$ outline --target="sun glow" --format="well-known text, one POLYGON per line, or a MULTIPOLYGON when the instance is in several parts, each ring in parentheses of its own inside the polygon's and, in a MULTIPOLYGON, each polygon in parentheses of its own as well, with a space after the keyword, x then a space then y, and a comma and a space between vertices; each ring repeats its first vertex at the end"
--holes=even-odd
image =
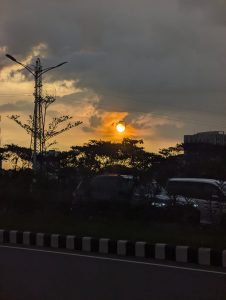
POLYGON ((119 133, 123 133, 125 130, 125 124, 123 122, 119 122, 116 126, 116 129, 119 133))

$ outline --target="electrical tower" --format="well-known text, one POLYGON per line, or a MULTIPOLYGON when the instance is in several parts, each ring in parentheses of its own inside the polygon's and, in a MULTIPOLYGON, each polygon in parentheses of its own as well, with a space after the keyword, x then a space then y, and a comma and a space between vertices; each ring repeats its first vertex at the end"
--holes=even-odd
POLYGON ((67 62, 65 62, 61 63, 55 66, 42 69, 42 67, 40 59, 38 57, 36 60, 35 66, 30 67, 30 66, 25 65, 12 56, 6 53, 6 57, 13 61, 22 66, 34 76, 35 83, 34 90, 34 111, 32 121, 32 126, 31 143, 33 158, 33 169, 35 173, 37 170, 37 154, 38 152, 42 154, 44 146, 44 142, 43 138, 44 136, 43 113, 42 108, 43 104, 42 91, 42 75, 47 72, 53 69, 61 66, 67 62))
POLYGON ((32 121, 32 128, 31 143, 31 147, 33 150, 33 163, 36 167, 37 163, 37 154, 38 152, 42 154, 43 150, 43 125, 42 104, 42 67, 41 62, 39 58, 38 57, 35 64, 34 75, 35 82, 34 91, 34 109, 32 121))

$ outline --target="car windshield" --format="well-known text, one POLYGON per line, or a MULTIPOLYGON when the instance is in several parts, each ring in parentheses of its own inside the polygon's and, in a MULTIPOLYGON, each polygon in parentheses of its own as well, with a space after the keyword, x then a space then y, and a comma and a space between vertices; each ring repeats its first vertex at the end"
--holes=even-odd
POLYGON ((91 182, 91 186, 92 190, 104 192, 108 193, 108 194, 115 191, 119 191, 129 192, 133 186, 133 180, 130 178, 125 178, 121 176, 97 176, 96 178, 95 176, 91 182))
POLYGON ((211 199, 212 196, 215 195, 219 196, 221 192, 219 188, 213 184, 208 183, 204 182, 178 181, 169 181, 167 186, 167 190, 169 194, 174 195, 181 195, 187 197, 194 198, 198 198, 203 199, 201 198, 207 199, 211 199))

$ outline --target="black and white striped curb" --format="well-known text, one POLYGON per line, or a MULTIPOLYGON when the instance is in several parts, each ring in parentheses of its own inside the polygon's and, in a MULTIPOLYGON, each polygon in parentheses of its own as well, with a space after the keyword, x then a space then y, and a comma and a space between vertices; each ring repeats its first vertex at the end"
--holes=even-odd
POLYGON ((29 246, 48 247, 91 252, 102 254, 113 254, 121 256, 126 256, 164 260, 187 263, 194 263, 207 266, 219 266, 226 267, 226 250, 220 251, 214 250, 210 248, 197 248, 186 246, 171 246, 167 244, 163 244, 159 243, 155 244, 148 244, 147 242, 139 241, 135 242, 126 240, 113 240, 105 238, 96 239, 91 237, 79 237, 72 235, 49 234, 43 233, 33 233, 28 231, 6 230, 0 230, 0 243, 3 244, 7 243, 14 244, 19 244, 29 246))

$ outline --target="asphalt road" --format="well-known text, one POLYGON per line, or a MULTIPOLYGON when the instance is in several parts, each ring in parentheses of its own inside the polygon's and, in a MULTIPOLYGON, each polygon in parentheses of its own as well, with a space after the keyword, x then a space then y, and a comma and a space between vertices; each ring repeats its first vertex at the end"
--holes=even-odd
POLYGON ((89 256, 64 251, 40 250, 27 248, 23 249, 0 246, 0 300, 12 300, 16 299, 31 300, 73 299, 80 300, 149 300, 153 299, 156 300, 184 300, 188 299, 197 300, 226 300, 226 269, 192 267, 185 265, 172 265, 151 261, 127 260, 108 257, 89 256))

